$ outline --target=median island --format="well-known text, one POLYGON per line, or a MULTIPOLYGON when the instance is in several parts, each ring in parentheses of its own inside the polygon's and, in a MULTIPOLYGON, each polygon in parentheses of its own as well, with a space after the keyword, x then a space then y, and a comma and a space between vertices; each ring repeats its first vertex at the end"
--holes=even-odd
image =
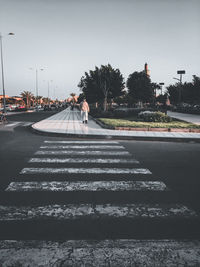
POLYGON ((200 125, 198 125, 191 123, 179 120, 168 116, 161 112, 157 112, 143 111, 145 112, 141 112, 137 115, 131 115, 123 118, 120 116, 109 114, 109 117, 102 117, 96 118, 97 123, 99 123, 102 127, 110 129, 121 130, 145 131, 156 131, 179 132, 200 132, 200 125))

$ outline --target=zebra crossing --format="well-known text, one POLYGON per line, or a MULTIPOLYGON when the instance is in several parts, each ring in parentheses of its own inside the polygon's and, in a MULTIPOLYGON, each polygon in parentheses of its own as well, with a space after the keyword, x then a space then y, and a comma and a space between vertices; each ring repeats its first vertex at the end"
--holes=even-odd
MULTIPOLYGON (((9 239, 15 239, 11 245, 7 240, 0 241, 0 252, 2 247, 16 248, 18 244, 21 251, 21 259, 15 250, 13 254, 20 258, 19 263, 23 262, 27 257, 27 241, 20 240, 20 230, 30 240, 29 246, 46 248, 46 252, 42 256, 38 253, 38 258, 31 266, 36 266, 37 260, 46 258, 48 250, 58 251, 58 263, 64 258, 64 263, 69 264, 70 258, 63 252, 65 248, 52 241, 50 246, 48 242, 33 239, 55 240, 62 239, 66 250, 72 249, 72 256, 74 264, 68 266, 105 266, 170 266, 157 264, 159 258, 165 262, 178 262, 200 263, 198 256, 200 249, 199 244, 194 253, 192 253, 192 246, 188 247, 188 242, 180 242, 166 239, 174 236, 180 237, 179 227, 174 220, 181 224, 181 231, 197 224, 198 216, 196 212, 186 205, 168 200, 162 203, 160 196, 165 195, 171 196, 172 191, 161 178, 154 177, 153 173, 141 163, 122 145, 115 141, 94 141, 45 140, 33 157, 28 160, 27 164, 5 189, 5 192, 16 197, 24 195, 24 204, 18 205, 13 203, 8 205, 0 205, 0 229, 2 238, 6 236, 5 229, 9 229, 9 239), (32 198, 39 198, 43 195, 40 204, 31 204, 32 198), (148 258, 144 259, 147 252, 152 253, 152 265, 148 258), (150 244, 154 244, 155 254, 150 251, 150 244), (179 257, 175 259, 172 251, 178 251, 179 257), (154 242, 157 233, 162 239, 154 242), (187 251, 194 254, 188 259, 187 251), (85 252, 76 251, 83 250, 83 243, 85 252), (99 259, 96 258, 99 250, 99 259), (88 242, 84 239, 94 240, 88 242), (154 255, 159 255, 155 260, 154 255), (122 264, 121 258, 125 259, 122 264), (76 259, 80 260, 77 265, 76 259), (146 243, 141 240, 145 238, 146 243), (127 255, 126 260, 123 254, 127 255)), ((61 266, 53 261, 43 266, 61 266)), ((0 264, 2 258, 0 253, 0 264)), ((12 257, 14 262, 16 257, 12 257)))

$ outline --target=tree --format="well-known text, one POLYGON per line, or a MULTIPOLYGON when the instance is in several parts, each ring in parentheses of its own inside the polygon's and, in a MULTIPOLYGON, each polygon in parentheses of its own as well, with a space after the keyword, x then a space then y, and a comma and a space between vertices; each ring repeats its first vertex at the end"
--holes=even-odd
POLYGON ((156 97, 156 101, 162 104, 162 105, 166 105, 167 98, 167 94, 163 94, 165 95, 160 95, 156 97))
POLYGON ((120 96, 124 94, 124 88, 125 86, 124 79, 119 69, 113 69, 111 65, 109 64, 107 65, 101 65, 101 68, 95 67, 95 70, 90 70, 89 73, 85 72, 85 76, 82 77, 80 82, 78 86, 86 97, 88 102, 90 103, 99 102, 103 102, 104 110, 104 112, 107 108, 107 102, 116 97, 120 96))
POLYGON ((38 102, 40 106, 41 103, 41 99, 44 97, 41 96, 37 96, 35 99, 38 106, 38 102))
POLYGON ((71 93, 70 96, 72 97, 71 101, 74 105, 77 101, 78 99, 78 95, 77 97, 75 93, 71 93))
POLYGON ((192 82, 186 82, 182 84, 181 83, 177 83, 173 85, 169 85, 167 88, 167 92, 171 103, 173 104, 177 104, 179 101, 191 104, 199 104, 200 102, 200 77, 193 75, 193 79, 192 82))
POLYGON ((129 75, 127 82, 128 93, 134 100, 134 102, 142 102, 144 103, 153 102, 155 98, 155 89, 159 88, 159 85, 155 83, 152 83, 148 75, 146 75, 146 73, 142 71, 143 72, 135 72, 129 75))
POLYGON ((33 94, 31 92, 27 91, 23 91, 21 94, 21 96, 25 99, 26 107, 29 108, 30 108, 30 104, 33 97, 33 94))
POLYGON ((44 104, 47 105, 50 103, 51 99, 47 97, 43 97, 42 99, 44 104))

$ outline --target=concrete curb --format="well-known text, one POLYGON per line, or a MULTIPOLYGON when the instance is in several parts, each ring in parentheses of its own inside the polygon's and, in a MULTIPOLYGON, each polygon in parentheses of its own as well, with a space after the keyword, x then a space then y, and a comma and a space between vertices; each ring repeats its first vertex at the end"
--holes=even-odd
POLYGON ((99 135, 81 134, 61 133, 46 132, 44 131, 33 128, 33 125, 30 125, 30 128, 32 132, 40 135, 56 137, 76 138, 95 139, 104 139, 123 140, 129 140, 148 141, 155 141, 174 142, 185 142, 190 143, 188 142, 196 143, 200 143, 200 138, 190 138, 166 137, 151 137, 145 136, 147 137, 141 136, 119 136, 103 135, 99 135))

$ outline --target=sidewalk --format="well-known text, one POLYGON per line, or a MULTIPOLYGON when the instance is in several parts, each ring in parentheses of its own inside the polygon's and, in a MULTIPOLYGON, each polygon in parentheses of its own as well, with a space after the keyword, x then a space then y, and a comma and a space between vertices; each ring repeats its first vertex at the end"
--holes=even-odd
POLYGON ((63 111, 56 114, 46 119, 32 125, 32 129, 37 132, 43 134, 60 136, 64 136, 92 138, 108 138, 121 139, 150 140, 176 141, 193 141, 200 142, 200 133, 194 133, 172 132, 158 132, 150 131, 152 132, 144 131, 133 131, 111 130, 102 128, 91 118, 89 118, 88 124, 83 124, 80 115, 80 111, 76 110, 72 111, 68 108, 63 111))
POLYGON ((188 122, 193 123, 199 125, 200 125, 200 115, 192 114, 181 113, 168 111, 167 114, 168 115, 177 119, 178 119, 188 122))

